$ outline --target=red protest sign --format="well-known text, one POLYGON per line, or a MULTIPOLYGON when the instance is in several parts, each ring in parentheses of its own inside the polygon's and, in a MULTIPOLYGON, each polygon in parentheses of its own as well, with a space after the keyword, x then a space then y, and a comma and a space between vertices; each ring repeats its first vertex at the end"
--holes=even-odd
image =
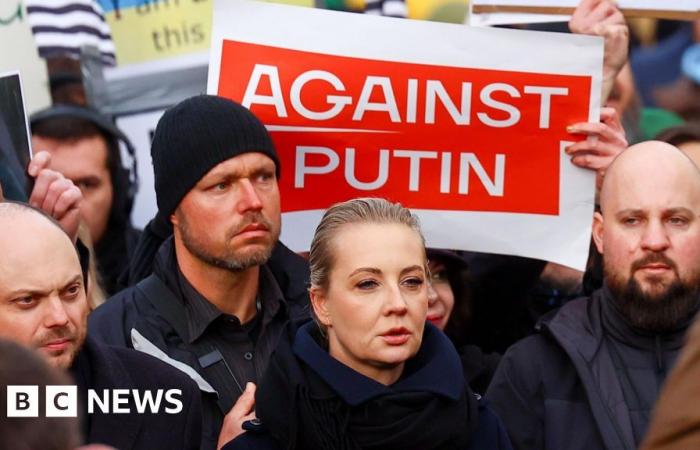
POLYGON ((428 246, 527 256, 552 261, 580 269, 585 266, 589 246, 594 198, 594 172, 574 166, 564 149, 579 137, 566 133, 567 125, 599 119, 603 41, 596 37, 474 27, 378 17, 241 0, 225 0, 215 4, 207 92, 230 98, 251 109, 266 125, 274 139, 281 162, 282 241, 294 251, 307 250, 324 210, 334 203, 361 196, 384 197, 410 207, 419 219, 428 246))
POLYGON ((561 140, 576 140, 565 131, 568 124, 588 120, 592 78, 584 76, 454 67, 332 55, 224 39, 217 94, 238 101, 251 109, 270 129, 283 165, 280 183, 283 212, 323 209, 334 203, 360 196, 382 196, 416 209, 498 212, 559 215, 561 140))

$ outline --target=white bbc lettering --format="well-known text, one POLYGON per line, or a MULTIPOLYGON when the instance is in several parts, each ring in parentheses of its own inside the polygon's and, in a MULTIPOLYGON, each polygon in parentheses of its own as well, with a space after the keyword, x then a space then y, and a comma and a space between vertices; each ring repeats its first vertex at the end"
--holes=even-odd
POLYGON ((8 385, 6 390, 7 394, 7 417, 38 417, 39 407, 38 403, 39 399, 38 386, 20 385, 8 385))
POLYGON ((57 385, 54 386, 50 385, 46 387, 45 407, 46 411, 46 417, 78 417, 78 403, 77 386, 57 385))

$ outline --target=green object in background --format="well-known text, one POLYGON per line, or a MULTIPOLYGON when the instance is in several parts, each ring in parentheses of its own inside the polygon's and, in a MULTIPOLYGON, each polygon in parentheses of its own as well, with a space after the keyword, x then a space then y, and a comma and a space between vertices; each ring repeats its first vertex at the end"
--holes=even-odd
POLYGON ((23 17, 22 10, 22 3, 20 0, 17 5, 17 8, 15 12, 10 14, 7 18, 3 17, 0 17, 0 25, 6 26, 12 24, 16 20, 22 21, 23 17))
POLYGON ((668 128, 686 123, 681 117, 674 113, 660 108, 642 108, 639 126, 644 140, 652 140, 660 133, 668 128))
POLYGON ((349 10, 344 0, 326 0, 322 3, 325 3, 325 8, 328 9, 334 10, 347 11, 349 10))

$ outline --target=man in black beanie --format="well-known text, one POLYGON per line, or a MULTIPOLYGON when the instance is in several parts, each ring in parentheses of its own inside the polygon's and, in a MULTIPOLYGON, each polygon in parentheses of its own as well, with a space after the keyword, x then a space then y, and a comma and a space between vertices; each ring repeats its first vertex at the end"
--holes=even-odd
MULTIPOLYGON (((203 394, 203 449, 215 448, 223 419, 243 392, 247 382, 256 382, 262 375, 278 337, 287 321, 308 316, 308 297, 289 293, 303 293, 306 278, 293 275, 304 272, 305 263, 278 242, 281 224, 278 182, 280 165, 274 146, 263 124, 247 109, 229 100, 213 96, 197 96, 184 101, 166 112, 156 127, 152 148, 156 192, 161 229, 173 228, 173 235, 160 244, 150 276, 112 298, 90 316, 90 335, 111 344, 135 348, 158 357, 185 372, 197 382, 203 394), (277 267, 267 263, 275 250, 277 267), (298 264, 301 269, 286 267, 279 271, 280 265, 298 264)), ((159 240, 154 221, 146 230, 138 251, 146 259, 159 240)))

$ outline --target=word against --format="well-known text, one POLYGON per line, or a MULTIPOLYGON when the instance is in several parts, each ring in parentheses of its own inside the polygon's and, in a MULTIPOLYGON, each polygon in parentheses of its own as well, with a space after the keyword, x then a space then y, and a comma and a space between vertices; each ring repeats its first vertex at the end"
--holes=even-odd
MULTIPOLYGON (((87 394, 87 406, 85 410, 90 414, 97 412, 104 414, 156 414, 162 412, 169 414, 179 414, 183 409, 182 398, 182 391, 178 389, 139 390, 135 389, 106 389, 99 391, 88 389, 87 394)), ((44 413, 46 417, 78 417, 78 395, 77 386, 65 385, 50 385, 45 387, 44 396, 44 413)), ((35 385, 7 385, 7 417, 39 417, 40 402, 39 387, 35 385)))
MULTIPOLYGON (((334 73, 323 70, 309 70, 294 78, 289 91, 289 100, 296 113, 309 120, 322 121, 335 118, 348 107, 352 109, 352 121, 363 122, 368 111, 384 112, 393 123, 417 123, 419 104, 424 113, 421 118, 425 124, 434 124, 437 104, 445 108, 455 125, 470 125, 472 113, 473 82, 462 81, 457 91, 458 102, 454 100, 441 80, 431 79, 421 81, 415 78, 408 79, 398 90, 390 76, 367 76, 361 84, 361 90, 357 99, 350 95, 340 95, 348 89, 341 79, 334 73), (336 91, 325 96, 325 104, 321 111, 313 110, 302 102, 306 85, 324 81, 336 91), (382 99, 377 102, 370 99, 378 97, 382 99), (406 106, 400 111, 399 104, 406 106)), ((537 95, 536 102, 539 106, 539 128, 545 129, 550 127, 552 96, 568 96, 569 90, 564 87, 537 86, 525 85, 522 91, 507 82, 489 83, 479 90, 478 97, 484 106, 508 115, 503 119, 496 119, 486 111, 475 114, 479 121, 487 126, 496 128, 511 127, 519 122, 522 114, 517 106, 495 99, 500 95, 518 99, 523 95, 537 95)), ((272 105, 279 118, 289 118, 278 66, 256 64, 247 83, 242 103, 248 109, 255 105, 272 105), (264 93, 269 88, 270 94, 264 93)), ((319 88, 315 85, 317 93, 319 88)))

